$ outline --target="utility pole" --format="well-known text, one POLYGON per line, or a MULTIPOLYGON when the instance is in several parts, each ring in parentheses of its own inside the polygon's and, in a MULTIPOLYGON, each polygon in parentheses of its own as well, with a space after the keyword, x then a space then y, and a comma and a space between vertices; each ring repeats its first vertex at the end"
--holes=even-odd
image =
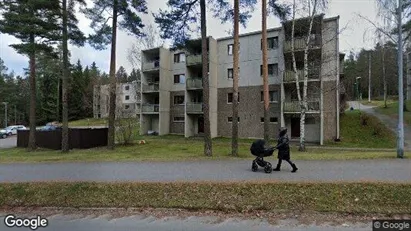
POLYGON ((369 51, 368 53, 368 57, 369 73, 369 79, 368 94, 368 100, 369 104, 371 101, 371 51, 369 51))
POLYGON ((404 138, 403 115, 404 98, 403 89, 403 53, 402 30, 402 0, 398 0, 398 6, 397 10, 398 16, 398 51, 397 55, 398 65, 398 90, 399 102, 398 111, 399 115, 398 126, 397 149, 397 157, 399 158, 403 158, 404 152, 404 138))

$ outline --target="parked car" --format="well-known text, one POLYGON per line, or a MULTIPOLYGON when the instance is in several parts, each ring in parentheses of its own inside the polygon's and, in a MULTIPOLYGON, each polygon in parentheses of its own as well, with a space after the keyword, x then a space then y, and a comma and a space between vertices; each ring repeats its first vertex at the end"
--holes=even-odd
POLYGON ((8 136, 6 130, 5 129, 1 129, 0 132, 0 139, 4 139, 8 136))
POLYGON ((39 129, 41 131, 53 131, 59 129, 60 127, 55 125, 49 124, 47 124, 47 125, 39 129))
POLYGON ((8 136, 15 135, 17 135, 17 131, 20 130, 25 130, 26 128, 25 126, 21 125, 14 125, 12 126, 7 127, 3 130, 5 130, 8 136))

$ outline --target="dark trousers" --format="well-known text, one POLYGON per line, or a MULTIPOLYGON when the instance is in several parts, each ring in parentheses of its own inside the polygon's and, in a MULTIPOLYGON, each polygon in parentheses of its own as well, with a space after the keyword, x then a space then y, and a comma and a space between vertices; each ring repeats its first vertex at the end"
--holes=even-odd
MULTIPOLYGON (((293 166, 293 162, 290 160, 288 159, 284 160, 290 164, 290 166, 293 166)), ((282 159, 278 159, 278 163, 277 166, 280 167, 282 163, 282 159)))

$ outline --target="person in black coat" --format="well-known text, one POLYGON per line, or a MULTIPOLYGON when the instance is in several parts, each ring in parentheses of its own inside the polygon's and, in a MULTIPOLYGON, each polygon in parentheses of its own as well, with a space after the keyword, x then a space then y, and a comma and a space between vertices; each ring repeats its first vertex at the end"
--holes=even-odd
POLYGON ((287 161, 291 166, 292 168, 292 172, 296 172, 298 169, 295 164, 291 162, 290 158, 290 154, 289 139, 287 133, 287 128, 280 128, 279 130, 279 134, 278 143, 276 147, 277 150, 278 148, 278 163, 276 168, 272 170, 276 171, 280 171, 281 165, 283 160, 287 161))

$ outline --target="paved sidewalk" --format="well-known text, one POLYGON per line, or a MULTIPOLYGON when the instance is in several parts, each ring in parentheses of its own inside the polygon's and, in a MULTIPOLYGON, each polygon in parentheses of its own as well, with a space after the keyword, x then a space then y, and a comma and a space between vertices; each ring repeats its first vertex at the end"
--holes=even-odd
MULTIPOLYGON (((90 163, 50 163, 28 164, 0 164, 0 182, 22 182, 45 181, 86 181, 109 182, 115 181, 124 182, 135 182, 139 181, 158 182, 189 181, 243 181, 266 180, 296 182, 305 182, 309 181, 318 182, 357 181, 370 181, 411 182, 411 159, 387 159, 383 160, 348 160, 342 161, 338 160, 326 161, 311 160, 307 161, 294 161, 299 169, 297 173, 291 173, 291 167, 284 161, 282 171, 266 174, 261 167, 258 172, 251 172, 251 160, 197 161, 173 162, 132 162, 118 163, 114 162, 90 163)), ((273 158, 266 158, 274 167, 277 161, 273 158)))

